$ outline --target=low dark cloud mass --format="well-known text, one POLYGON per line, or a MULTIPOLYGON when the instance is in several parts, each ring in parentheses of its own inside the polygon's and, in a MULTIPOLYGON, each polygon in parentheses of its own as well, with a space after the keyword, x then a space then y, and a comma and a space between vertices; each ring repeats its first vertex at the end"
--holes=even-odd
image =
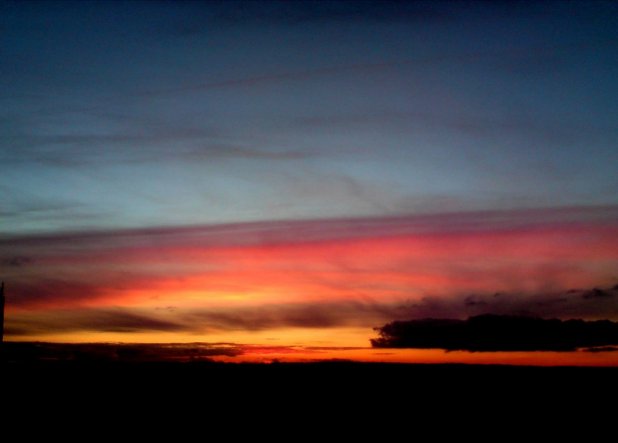
POLYGON ((584 299, 599 298, 603 298, 612 297, 616 294, 614 294, 616 287, 614 287, 613 292, 609 290, 605 290, 597 288, 593 288, 593 289, 589 291, 585 291, 583 295, 582 295, 584 299))
POLYGON ((572 351, 582 348, 590 348, 605 347, 618 344, 618 323, 607 320, 594 321, 546 319, 527 317, 485 314, 464 320, 442 319, 432 319, 392 322, 376 329, 381 337, 371 340, 372 347, 385 348, 419 348, 423 349, 438 348, 453 351, 457 350, 476 351, 572 351))
POLYGON ((5 344, 4 351, 4 357, 9 361, 67 361, 90 362, 114 361, 127 362, 172 361, 210 361, 212 357, 219 356, 235 357, 243 353, 242 346, 230 343, 200 343, 146 344, 136 343, 132 344, 112 343, 81 343, 77 344, 59 343, 24 342, 10 342, 5 344))
POLYGON ((33 261, 31 258, 22 256, 15 256, 8 258, 4 259, 3 258, 1 262, 3 266, 12 267, 21 267, 32 263, 33 261))

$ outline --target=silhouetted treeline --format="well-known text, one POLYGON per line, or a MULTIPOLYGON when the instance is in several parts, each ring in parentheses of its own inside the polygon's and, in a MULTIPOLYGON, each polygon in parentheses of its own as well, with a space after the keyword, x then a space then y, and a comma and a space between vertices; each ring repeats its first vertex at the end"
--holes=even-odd
POLYGON ((463 320, 441 319, 430 319, 392 322, 376 329, 381 337, 371 340, 372 347, 389 348, 439 348, 449 350, 487 351, 571 351, 580 348, 589 348, 618 344, 618 323, 607 320, 594 321, 547 319, 486 314, 463 320))

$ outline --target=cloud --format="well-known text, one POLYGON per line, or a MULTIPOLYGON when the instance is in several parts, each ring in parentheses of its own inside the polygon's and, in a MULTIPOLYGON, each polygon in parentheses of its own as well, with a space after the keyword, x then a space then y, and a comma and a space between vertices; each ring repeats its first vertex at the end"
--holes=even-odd
POLYGON ((568 318, 573 315, 579 315, 588 318, 618 317, 618 308, 610 297, 618 296, 618 289, 597 290, 607 294, 595 302, 581 296, 592 291, 577 291, 567 294, 563 292, 554 293, 477 295, 464 297, 427 297, 419 301, 380 302, 352 301, 276 304, 264 305, 242 308, 229 308, 195 311, 182 317, 188 328, 214 330, 247 330, 252 331, 295 327, 304 328, 369 327, 384 321, 395 320, 421 319, 428 317, 438 318, 446 316, 464 317, 468 315, 484 315, 492 313, 508 316, 538 316, 568 318))
POLYGON ((383 304, 341 301, 329 303, 266 304, 252 307, 206 309, 192 309, 154 310, 154 313, 132 308, 93 308, 59 309, 47 311, 13 312, 7 316, 7 335, 21 336, 81 332, 99 332, 132 333, 153 331, 174 332, 187 332, 201 334, 217 331, 255 331, 291 328, 335 328, 343 326, 369 327, 392 318, 407 318, 408 308, 406 304, 383 304))
POLYGON ((131 344, 109 343, 82 343, 78 344, 58 343, 30 343, 10 342, 4 344, 3 353, 9 361, 40 361, 44 360, 79 361, 126 361, 135 362, 158 361, 209 361, 212 357, 219 356, 234 357, 243 354, 243 347, 231 343, 221 344, 201 343, 179 344, 131 344))
POLYGON ((353 301, 340 301, 336 302, 278 304, 264 305, 248 308, 233 308, 197 311, 189 314, 185 317, 189 322, 207 329, 220 330, 247 330, 252 331, 287 328, 335 328, 345 326, 354 326, 365 327, 393 317, 406 318, 409 312, 409 305, 405 303, 372 303, 353 301))
POLYGON ((506 134, 511 140, 549 144, 562 147, 569 144, 587 142, 597 142, 618 136, 618 127, 594 124, 578 121, 563 121, 544 119, 529 114, 515 113, 498 113, 476 115, 465 112, 450 109, 439 112, 413 111, 378 111, 367 113, 332 114, 295 117, 290 124, 302 130, 313 131, 317 130, 362 131, 379 129, 410 134, 429 132, 441 133, 445 131, 454 132, 477 139, 496 140, 503 140, 506 134))
POLYGON ((489 294, 475 294, 462 297, 426 297, 412 305, 411 312, 414 318, 432 317, 436 318, 454 316, 476 315, 490 313, 504 315, 516 315, 567 318, 575 316, 581 318, 607 318, 618 319, 618 305, 614 302, 618 296, 618 291, 616 287, 602 289, 598 288, 587 290, 549 291, 528 293, 508 292, 489 294))
POLYGON ((593 288, 592 290, 586 291, 582 294, 582 297, 586 299, 615 297, 616 293, 616 287, 613 288, 609 290, 605 290, 597 288, 593 288))
MULTIPOLYGON (((214 91, 222 89, 252 87, 287 81, 301 81, 341 75, 349 76, 356 73, 377 72, 406 67, 412 67, 449 62, 457 64, 475 62, 486 59, 490 61, 499 60, 509 57, 522 63, 531 58, 535 60, 539 57, 553 56, 556 51, 565 51, 602 46, 612 42, 611 40, 589 40, 553 45, 518 47, 496 50, 490 50, 471 52, 447 52, 426 56, 421 56, 413 59, 381 60, 371 62, 334 65, 294 71, 266 73, 259 75, 218 80, 171 88, 153 89, 130 95, 136 98, 145 98, 172 95, 181 93, 214 91)), ((101 108, 101 106, 87 108, 73 109, 69 112, 90 111, 101 108)), ((437 120, 433 122, 438 125, 437 120)))
POLYGON ((15 256, 13 257, 7 258, 1 260, 1 264, 4 266, 13 267, 20 267, 28 265, 34 262, 33 258, 22 256, 15 256))
POLYGON ((130 333, 149 331, 157 331, 170 332, 186 330, 186 326, 175 322, 140 313, 127 309, 116 308, 98 309, 83 308, 70 310, 59 310, 35 313, 7 315, 7 334, 26 336, 36 334, 48 334, 72 332, 84 332, 88 331, 103 332, 130 333))
POLYGON ((250 308, 224 308, 212 310, 183 311, 179 312, 174 311, 167 313, 166 320, 143 314, 138 314, 127 308, 105 309, 94 309, 88 308, 69 310, 59 310, 33 315, 12 314, 8 319, 7 334, 24 336, 36 334, 84 332, 84 331, 130 333, 153 331, 205 333, 216 331, 255 331, 290 328, 335 328, 343 326, 354 326, 367 327, 394 317, 407 318, 405 305, 374 305, 351 302, 275 305, 263 305, 250 308))
POLYGON ((184 329, 182 325, 172 322, 127 312, 122 312, 111 310, 106 311, 96 311, 90 315, 79 316, 80 321, 75 325, 83 330, 90 330, 106 332, 121 332, 158 331, 176 331, 184 329))
POLYGON ((68 231, 57 233, 16 236, 0 236, 0 245, 5 249, 29 246, 43 249, 69 243, 74 246, 82 246, 90 252, 94 249, 126 246, 134 244, 147 244, 156 246, 197 244, 201 246, 224 245, 238 245, 303 243, 339 239, 389 237, 411 234, 419 235, 440 233, 493 232, 533 229, 556 226, 562 227, 613 226, 618 216, 618 205, 599 206, 573 206, 495 211, 477 211, 379 217, 365 217, 300 220, 269 220, 252 222, 186 226, 153 227, 130 229, 79 231, 68 231))
POLYGON ((185 16, 164 29, 173 36, 189 37, 205 33, 214 25, 237 26, 259 25, 264 26, 292 26, 310 24, 373 23, 440 23, 453 19, 452 7, 446 7, 429 2, 404 2, 400 1, 378 2, 365 0, 353 2, 335 0, 294 2, 276 0, 257 2, 248 1, 236 1, 217 4, 208 4, 207 8, 193 4, 188 8, 182 5, 177 11, 186 11, 185 16))
POLYGON ((492 315, 473 316, 466 320, 432 319, 393 322, 376 329, 381 337, 371 340, 372 347, 385 348, 439 348, 448 350, 487 351, 571 351, 581 348, 601 347, 618 344, 618 323, 605 320, 596 321, 545 319, 526 317, 492 315))
MULTIPOLYGON (((366 218, 262 222, 97 231, 76 231, 24 236, 0 235, 0 274, 10 284, 9 305, 18 308, 57 308, 101 304, 122 305, 123 299, 140 293, 144 300, 153 295, 169 296, 161 306, 178 305, 173 293, 202 292, 205 305, 228 292, 247 294, 247 307, 260 300, 251 298, 267 287, 274 294, 287 294, 284 305, 302 304, 308 300, 348 300, 361 302, 381 300, 386 304, 407 299, 414 317, 474 315, 489 312, 511 314, 532 311, 539 315, 596 317, 604 310, 610 315, 618 310, 612 304, 613 297, 592 296, 583 292, 563 294, 570 287, 590 287, 611 277, 612 263, 616 262, 616 230, 617 207, 551 208, 522 211, 505 211, 366 218), (592 260, 600 262, 598 268, 589 266, 592 260), (497 291, 504 292, 500 297, 492 296, 497 291)), ((327 312, 319 312, 315 320, 327 325, 331 320, 327 312)), ((248 315, 245 320, 257 327, 267 320, 248 315)), ((225 324, 225 318, 212 319, 225 324)), ((613 293, 611 288, 602 291, 613 293)))
MULTIPOLYGON (((45 201, 39 198, 27 194, 22 201, 15 198, 4 202, 4 207, 0 209, 0 216, 5 217, 17 217, 26 215, 32 218, 39 218, 48 220, 56 217, 64 216, 68 213, 75 217, 79 216, 82 205, 60 201, 53 202, 45 201)), ((10 196, 19 191, 10 186, 0 186, 0 188, 10 196)))
POLYGON ((86 282, 76 276, 69 278, 47 277, 34 278, 28 273, 25 278, 16 278, 8 279, 10 283, 10 291, 7 295, 9 299, 8 303, 12 306, 17 307, 27 306, 28 307, 40 307, 51 306, 61 301, 63 305, 76 306, 80 306, 86 301, 94 301, 109 289, 104 283, 97 279, 93 278, 86 282))
POLYGON ((604 352, 614 352, 618 351, 618 347, 610 346, 602 346, 600 347, 596 347, 588 348, 583 351, 588 352, 595 353, 604 352))
MULTIPOLYGON (((611 295, 593 299, 581 296, 592 291, 579 290, 550 294, 509 294, 479 295, 462 297, 426 297, 419 301, 385 301, 349 300, 284 303, 265 303, 248 306, 230 306, 205 309, 201 308, 166 307, 147 310, 127 307, 103 308, 84 307, 71 309, 35 310, 16 311, 7 316, 7 335, 23 336, 60 333, 95 332, 133 333, 155 331, 201 334, 224 331, 259 331, 298 328, 316 329, 349 327, 370 329, 376 325, 393 320, 404 325, 408 321, 417 322, 424 318, 457 318, 490 314, 506 317, 533 316, 569 318, 575 315, 586 318, 618 318, 618 309, 615 305, 613 297, 618 296, 618 289, 611 288, 600 290, 611 295)), ((50 294, 39 294, 34 297, 50 297, 50 294)), ((76 294, 78 304, 82 300, 76 294)))
POLYGON ((218 137, 211 130, 183 130, 176 128, 167 128, 145 133, 118 130, 112 134, 90 134, 72 135, 66 134, 44 135, 35 135, 17 134, 0 138, 8 148, 0 150, 2 161, 5 165, 15 165, 36 163, 64 167, 72 167, 104 162, 111 163, 140 164, 144 162, 179 160, 195 161, 235 159, 262 160, 294 160, 307 158, 316 154, 307 151, 295 150, 279 150, 266 147, 246 146, 241 143, 213 141, 218 137), (170 144, 174 145, 175 149, 169 149, 170 144))

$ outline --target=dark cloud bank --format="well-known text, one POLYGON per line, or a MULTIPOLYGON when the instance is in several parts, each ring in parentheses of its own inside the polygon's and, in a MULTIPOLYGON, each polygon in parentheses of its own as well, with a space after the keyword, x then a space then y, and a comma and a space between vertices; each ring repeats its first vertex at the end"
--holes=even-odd
POLYGON ((198 361, 207 362, 212 361, 212 357, 221 356, 233 357, 244 353, 241 345, 229 343, 156 343, 152 344, 134 343, 130 344, 120 343, 75 343, 9 342, 4 344, 3 356, 6 361, 20 362, 65 361, 98 363, 107 361, 128 362, 181 362, 198 361))
POLYGON ((451 351, 459 350, 476 351, 572 351, 582 348, 590 348, 594 350, 599 347, 605 347, 618 344, 618 323, 607 320, 594 321, 547 319, 528 317, 487 314, 471 317, 466 320, 440 319, 430 319, 392 322, 376 329, 381 337, 371 340, 372 347, 391 348, 439 348, 451 351))

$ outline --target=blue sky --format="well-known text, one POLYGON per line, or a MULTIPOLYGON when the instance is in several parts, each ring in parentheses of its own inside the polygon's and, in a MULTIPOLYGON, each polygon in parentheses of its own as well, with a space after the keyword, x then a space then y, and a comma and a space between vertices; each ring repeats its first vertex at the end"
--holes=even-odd
POLYGON ((8 235, 72 230, 185 225, 264 220, 332 218, 564 206, 617 204, 618 124, 618 7, 612 2, 452 2, 53 2, 4 2, 0 8, 0 52, 3 68, 0 72, 0 232, 8 235))

